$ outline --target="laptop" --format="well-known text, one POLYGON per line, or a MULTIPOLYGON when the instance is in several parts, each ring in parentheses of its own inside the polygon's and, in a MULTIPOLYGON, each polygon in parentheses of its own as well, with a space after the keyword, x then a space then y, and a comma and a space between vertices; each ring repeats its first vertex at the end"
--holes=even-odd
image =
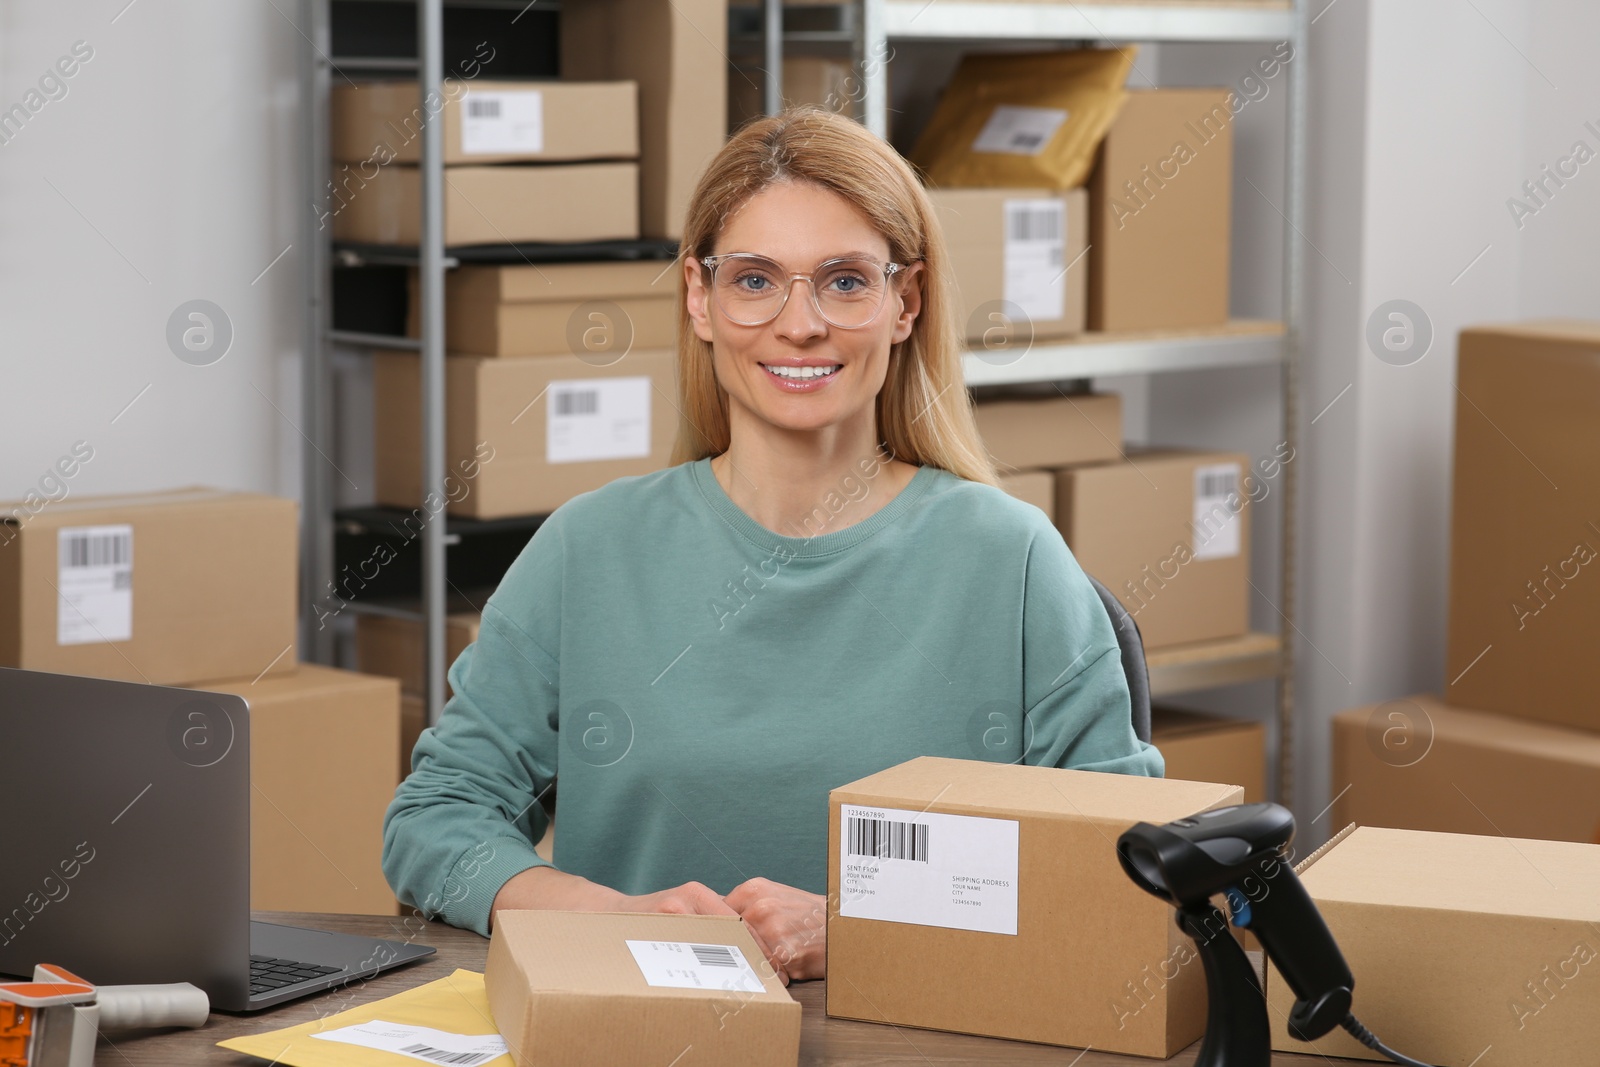
POLYGON ((434 954, 433 947, 250 920, 250 737, 248 704, 238 696, 143 684, 0 668, 0 961, 0 973, 28 977, 38 962, 57 964, 97 984, 192 983, 208 993, 213 1011, 251 1012, 346 983, 434 954))

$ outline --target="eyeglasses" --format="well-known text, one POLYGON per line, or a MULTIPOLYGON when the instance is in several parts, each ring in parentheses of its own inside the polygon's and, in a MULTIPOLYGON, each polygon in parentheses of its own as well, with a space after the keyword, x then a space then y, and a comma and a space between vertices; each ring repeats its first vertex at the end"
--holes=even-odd
POLYGON ((712 299, 718 310, 734 323, 749 326, 763 325, 775 319, 785 307, 795 280, 805 279, 809 284, 813 306, 828 324, 845 329, 863 328, 875 319, 889 288, 889 277, 906 268, 898 263, 881 263, 866 257, 845 257, 829 260, 808 273, 790 272, 771 259, 751 253, 729 253, 704 257, 699 261, 709 270, 712 299))

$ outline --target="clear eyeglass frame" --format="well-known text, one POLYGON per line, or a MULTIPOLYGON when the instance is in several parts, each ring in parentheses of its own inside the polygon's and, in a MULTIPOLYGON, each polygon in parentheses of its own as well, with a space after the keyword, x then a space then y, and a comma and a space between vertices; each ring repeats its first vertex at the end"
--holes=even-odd
POLYGON ((906 269, 906 265, 894 262, 879 264, 874 260, 853 256, 838 257, 826 261, 809 272, 787 272, 771 258, 754 253, 734 252, 702 257, 698 260, 709 273, 708 286, 713 304, 732 322, 745 326, 760 326, 771 322, 779 316, 787 305, 795 280, 806 280, 812 305, 820 317, 830 325, 842 329, 861 329, 875 321, 885 302, 890 287, 889 278, 906 269), (814 278, 840 263, 870 263, 883 271, 884 283, 877 303, 861 322, 839 323, 824 310, 814 278), (730 262, 766 263, 778 268, 775 274, 788 280, 772 312, 763 318, 748 320, 736 317, 717 297, 716 276, 719 268, 730 262))

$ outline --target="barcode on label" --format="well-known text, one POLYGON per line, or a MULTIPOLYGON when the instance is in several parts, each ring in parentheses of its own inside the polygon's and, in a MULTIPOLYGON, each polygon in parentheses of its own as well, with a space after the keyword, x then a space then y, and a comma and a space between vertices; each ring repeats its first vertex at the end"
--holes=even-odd
POLYGON ((91 567, 126 565, 131 561, 131 531, 94 532, 86 531, 63 531, 59 541, 60 566, 64 568, 91 567))
POLYGON ((893 859, 901 859, 924 863, 928 863, 929 826, 923 823, 850 817, 847 824, 848 854, 893 859))
POLYGON ((699 964, 708 966, 731 967, 737 967, 739 964, 728 946, 720 945, 696 944, 691 943, 690 947, 699 964))
POLYGON ((472 118, 498 119, 501 115, 501 101, 497 98, 475 98, 469 97, 466 102, 468 116, 472 118))
POLYGON ((556 415, 596 414, 599 409, 599 393, 595 390, 559 392, 554 395, 556 415))
POLYGON ((490 1052, 452 1052, 436 1048, 423 1044, 414 1044, 400 1049, 401 1052, 424 1058, 436 1063, 454 1065, 458 1067, 474 1067, 487 1062, 501 1054, 490 1052))
POLYGON ((1196 496, 1208 498, 1213 497, 1226 497, 1237 492, 1237 467, 1215 467, 1198 469, 1196 476, 1196 496))
POLYGON ((1046 240, 1059 241, 1062 237, 1062 206, 1060 201, 1048 201, 1035 205, 1019 205, 1008 213, 1009 239, 1024 241, 1046 240))

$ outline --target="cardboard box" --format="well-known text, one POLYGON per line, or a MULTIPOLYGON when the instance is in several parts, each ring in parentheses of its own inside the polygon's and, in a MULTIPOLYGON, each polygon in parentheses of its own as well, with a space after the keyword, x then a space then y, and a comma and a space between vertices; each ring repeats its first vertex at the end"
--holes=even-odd
POLYGON ((1227 88, 1134 90, 1106 136, 1090 184, 1089 226, 1088 328, 1099 331, 1136 331, 1216 325, 1228 321, 1233 153, 1233 118, 1227 88))
POLYGON ((1251 720, 1209 715, 1173 708, 1157 707, 1152 709, 1152 742, 1161 752, 1165 761, 1165 777, 1171 779, 1238 784, 1244 789, 1244 804, 1267 801, 1266 725, 1251 720))
POLYGON ((1043 468, 1120 460, 1122 453, 1121 397, 1115 393, 1012 398, 980 401, 973 407, 980 438, 997 464, 1018 469, 1043 468))
POLYGON ((399 686, 395 680, 302 663, 290 673, 205 684, 204 690, 238 695, 249 703, 251 767, 251 903, 258 910, 397 915, 399 907, 380 867, 383 816, 398 784, 399 686))
POLYGON ((1163 450, 1130 454, 1127 462, 1058 471, 1056 487, 1057 525, 1081 566, 1108 587, 1134 617, 1147 649, 1237 636, 1248 631, 1250 536, 1249 498, 1241 491, 1250 460, 1241 454, 1163 450))
MULTIPOLYGON (((675 353, 670 350, 637 350, 609 363, 589 362, 572 355, 513 358, 452 358, 446 361, 447 500, 449 513, 482 519, 548 513, 571 497, 623 476, 642 474, 667 466, 677 431, 675 353)), ((382 352, 374 357, 375 459, 376 498, 382 504, 411 508, 422 502, 419 359, 415 354, 382 352)))
MULTIPOLYGON (((637 198, 638 165, 629 161, 581 164, 457 166, 445 171, 444 210, 444 241, 449 246, 463 245, 631 239, 639 237, 637 198)), ((357 177, 335 191, 332 206, 334 237, 339 240, 391 245, 417 245, 420 231, 420 173, 416 166, 396 164, 381 168, 370 178, 357 177)))
MULTIPOLYGON (((784 107, 814 106, 840 113, 848 113, 855 98, 862 94, 861 84, 849 62, 838 58, 819 56, 785 55, 782 68, 782 102, 784 107)), ((764 114, 765 70, 758 65, 743 66, 735 64, 730 66, 728 85, 730 132, 764 114)))
MULTIPOLYGON (((355 637, 357 668, 364 673, 395 678, 400 681, 403 692, 418 694, 424 690, 424 643, 421 623, 411 619, 363 614, 357 616, 355 637)), ((446 663, 451 665, 467 646, 477 640, 482 616, 475 612, 460 612, 446 616, 446 663)))
MULTIPOLYGON (((638 85, 629 81, 599 82, 448 80, 442 86, 443 163, 551 162, 638 158, 638 85)), ((374 81, 333 86, 330 95, 331 154, 333 161, 355 164, 419 163, 421 156, 421 131, 424 114, 416 81, 374 81)))
POLYGON ((1202 1035, 1206 1003, 1204 978, 1189 940, 1179 932, 1170 907, 1136 887, 1116 860, 1115 839, 1138 820, 1161 823, 1242 800, 1239 787, 924 756, 830 791, 827 1013, 833 1016, 1158 1057, 1169 1057, 1202 1035))
POLYGON ((0 665, 52 672, 177 685, 291 669, 295 659, 298 576, 298 514, 294 501, 254 494, 191 488, 169 492, 0 503, 0 665))
POLYGON ((694 184, 726 138, 728 14, 723 0, 587 0, 560 12, 560 67, 565 78, 597 80, 631 79, 639 85, 641 151, 638 190, 640 228, 644 237, 680 238, 694 184))
POLYGON ((1054 473, 1049 471, 1024 471, 1011 474, 1001 474, 1000 479, 1000 488, 1009 494, 1037 507, 1048 516, 1054 516, 1054 473))
MULTIPOLYGON (((1447 834, 1359 826, 1304 862, 1301 877, 1354 974, 1352 1013, 1388 1046, 1411 1058, 1442 1067, 1470 1067, 1474 1064, 1574 1064, 1592 1062, 1600 1037, 1600 985, 1591 973, 1600 954, 1600 845, 1447 834)), ((1269 965, 1266 986, 1274 1050, 1376 1060, 1384 1059, 1340 1030, 1310 1045, 1288 1036, 1286 1019, 1295 997, 1275 968, 1269 965)))
POLYGON ((1600 731, 1600 659, 1593 652, 1600 628, 1600 392, 1600 322, 1545 322, 1463 330, 1459 347, 1449 607, 1446 701, 1454 705, 1600 731))
POLYGON ((1343 792, 1334 803, 1333 826, 1348 823, 1458 833, 1501 833, 1515 837, 1600 843, 1600 735, 1510 717, 1447 706, 1434 695, 1417 695, 1340 712, 1333 719, 1333 790, 1343 792))
POLYGON ((675 1064, 679 1067, 793 1067, 798 1063, 801 1009, 776 976, 741 919, 730 916, 578 912, 510 911, 496 917, 483 978, 494 1022, 519 1067, 613 1067, 620 1064, 675 1064))
MULTIPOLYGON (((446 346, 452 354, 491 356, 526 356, 676 347, 681 268, 675 259, 508 266, 462 266, 446 275, 446 346)), ((420 337, 420 304, 415 273, 411 274, 408 336, 420 337)))
POLYGON ((1027 53, 969 53, 964 55, 910 156, 931 185, 942 187, 996 187, 1070 189, 1082 185, 1090 174, 1096 148, 1116 117, 1126 93, 1123 89, 1136 49, 1130 46, 1114 49, 1089 49, 1027 53))
POLYGON ((1087 194, 1081 189, 1052 195, 1048 190, 990 189, 929 190, 947 244, 954 277, 956 311, 967 339, 990 351, 1041 339, 1081 333, 1085 325, 1087 282, 1087 194))

